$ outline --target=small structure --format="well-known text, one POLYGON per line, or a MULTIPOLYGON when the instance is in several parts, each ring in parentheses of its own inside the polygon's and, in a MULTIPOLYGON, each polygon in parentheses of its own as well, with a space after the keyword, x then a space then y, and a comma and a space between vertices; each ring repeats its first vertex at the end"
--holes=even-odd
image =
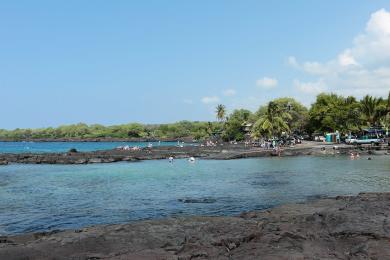
POLYGON ((254 124, 246 122, 242 124, 242 129, 245 133, 245 139, 248 140, 250 139, 251 135, 251 133, 253 125, 254 124))
POLYGON ((325 141, 328 143, 340 143, 340 134, 337 130, 335 133, 327 133, 325 137, 325 141))

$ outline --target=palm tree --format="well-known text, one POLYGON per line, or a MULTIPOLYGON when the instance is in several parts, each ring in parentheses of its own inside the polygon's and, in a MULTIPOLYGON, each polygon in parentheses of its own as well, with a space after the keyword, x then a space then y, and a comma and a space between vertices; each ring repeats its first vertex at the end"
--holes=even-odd
POLYGON ((380 122, 382 127, 384 127, 386 131, 386 136, 390 135, 389 134, 390 120, 390 90, 389 92, 386 104, 386 110, 385 115, 381 118, 380 122))
POLYGON ((226 109, 224 105, 223 104, 219 104, 216 108, 216 116, 218 121, 223 121, 225 119, 226 113, 226 109))
POLYGON ((290 132, 290 128, 287 121, 292 119, 291 114, 287 112, 284 108, 279 107, 277 103, 273 102, 269 102, 266 113, 257 120, 254 125, 252 131, 252 136, 255 138, 266 137, 270 138, 274 137, 279 136, 284 132, 290 132))
POLYGON ((390 113, 390 90, 388 95, 387 102, 387 113, 390 113))
POLYGON ((382 98, 377 98, 367 95, 361 100, 361 111, 365 121, 367 122, 368 126, 372 127, 375 126, 379 124, 382 117, 385 116, 387 112, 387 108, 382 98))
POLYGON ((380 122, 381 126, 385 129, 386 136, 388 136, 389 132, 390 122, 390 113, 388 113, 383 117, 381 118, 380 122))

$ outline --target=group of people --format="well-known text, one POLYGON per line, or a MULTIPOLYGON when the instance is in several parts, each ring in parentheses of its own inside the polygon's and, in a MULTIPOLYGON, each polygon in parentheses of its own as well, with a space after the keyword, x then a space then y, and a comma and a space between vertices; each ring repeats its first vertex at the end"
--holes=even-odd
POLYGON ((268 150, 269 149, 274 149, 280 146, 280 144, 274 140, 270 141, 262 140, 259 144, 260 147, 268 150))
POLYGON ((275 140, 276 139, 271 140, 263 139, 257 142, 253 142, 245 141, 245 147, 253 146, 263 148, 268 150, 269 149, 274 149, 280 147, 291 146, 302 143, 301 139, 297 138, 291 138, 287 139, 283 139, 275 140))
POLYGON ((177 141, 177 143, 176 147, 178 147, 183 148, 185 144, 184 142, 177 141))
POLYGON ((360 156, 358 152, 351 152, 350 154, 350 158, 353 160, 359 158, 360 156))
POLYGON ((217 140, 216 142, 214 142, 210 140, 209 140, 204 144, 199 145, 202 147, 206 146, 207 147, 216 147, 218 144, 217 140))
MULTIPOLYGON (((195 157, 190 157, 189 159, 188 157, 188 162, 193 163, 195 163, 196 160, 195 157)), ((174 159, 171 155, 168 160, 169 160, 169 163, 173 163, 174 159)))
MULTIPOLYGON (((126 146, 119 146, 114 149, 118 150, 131 151, 137 151, 141 150, 141 147, 139 146, 134 146, 132 147, 128 145, 124 145, 126 146)), ((147 148, 151 149, 152 147, 153 149, 153 145, 152 143, 148 143, 147 148)), ((159 144, 160 146, 160 143, 159 144)))
MULTIPOLYGON (((358 152, 351 152, 350 155, 351 160, 354 160, 360 158, 360 156, 358 152)), ((372 157, 368 157, 367 160, 372 160, 372 157)))
POLYGON ((116 150, 120 150, 131 151, 129 150, 134 151, 138 151, 142 149, 138 146, 131 147, 127 145, 125 146, 120 146, 116 148, 116 150))

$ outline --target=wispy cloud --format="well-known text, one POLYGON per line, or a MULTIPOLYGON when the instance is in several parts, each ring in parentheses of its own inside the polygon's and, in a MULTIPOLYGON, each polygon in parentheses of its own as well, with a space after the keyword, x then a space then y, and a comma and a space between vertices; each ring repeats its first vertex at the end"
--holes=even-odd
POLYGON ((316 95, 327 90, 327 87, 325 83, 322 79, 317 80, 319 81, 309 82, 302 82, 298 80, 294 80, 294 87, 301 92, 308 94, 314 94, 316 95))
POLYGON ((275 88, 278 84, 278 80, 274 78, 267 77, 263 77, 263 78, 257 80, 256 83, 257 86, 263 88, 268 89, 275 88))
POLYGON ((217 96, 206 96, 202 98, 201 101, 202 103, 207 104, 215 104, 219 102, 220 102, 220 98, 217 96))

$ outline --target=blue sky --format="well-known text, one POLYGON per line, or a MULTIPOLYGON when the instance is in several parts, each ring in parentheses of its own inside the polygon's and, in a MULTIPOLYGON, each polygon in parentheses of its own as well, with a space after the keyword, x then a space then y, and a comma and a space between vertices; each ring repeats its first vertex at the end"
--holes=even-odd
POLYGON ((154 123, 172 122, 185 119, 192 120, 214 120, 214 108, 218 102, 225 104, 229 111, 241 107, 253 110, 275 97, 292 96, 307 105, 314 101, 316 95, 322 91, 331 91, 346 95, 351 94, 359 97, 366 93, 384 96, 390 89, 390 1, 380 1, 236 1, 39 1, 0 1, 0 77, 1 103, 0 128, 46 127, 79 122, 109 124, 133 122, 154 123))

